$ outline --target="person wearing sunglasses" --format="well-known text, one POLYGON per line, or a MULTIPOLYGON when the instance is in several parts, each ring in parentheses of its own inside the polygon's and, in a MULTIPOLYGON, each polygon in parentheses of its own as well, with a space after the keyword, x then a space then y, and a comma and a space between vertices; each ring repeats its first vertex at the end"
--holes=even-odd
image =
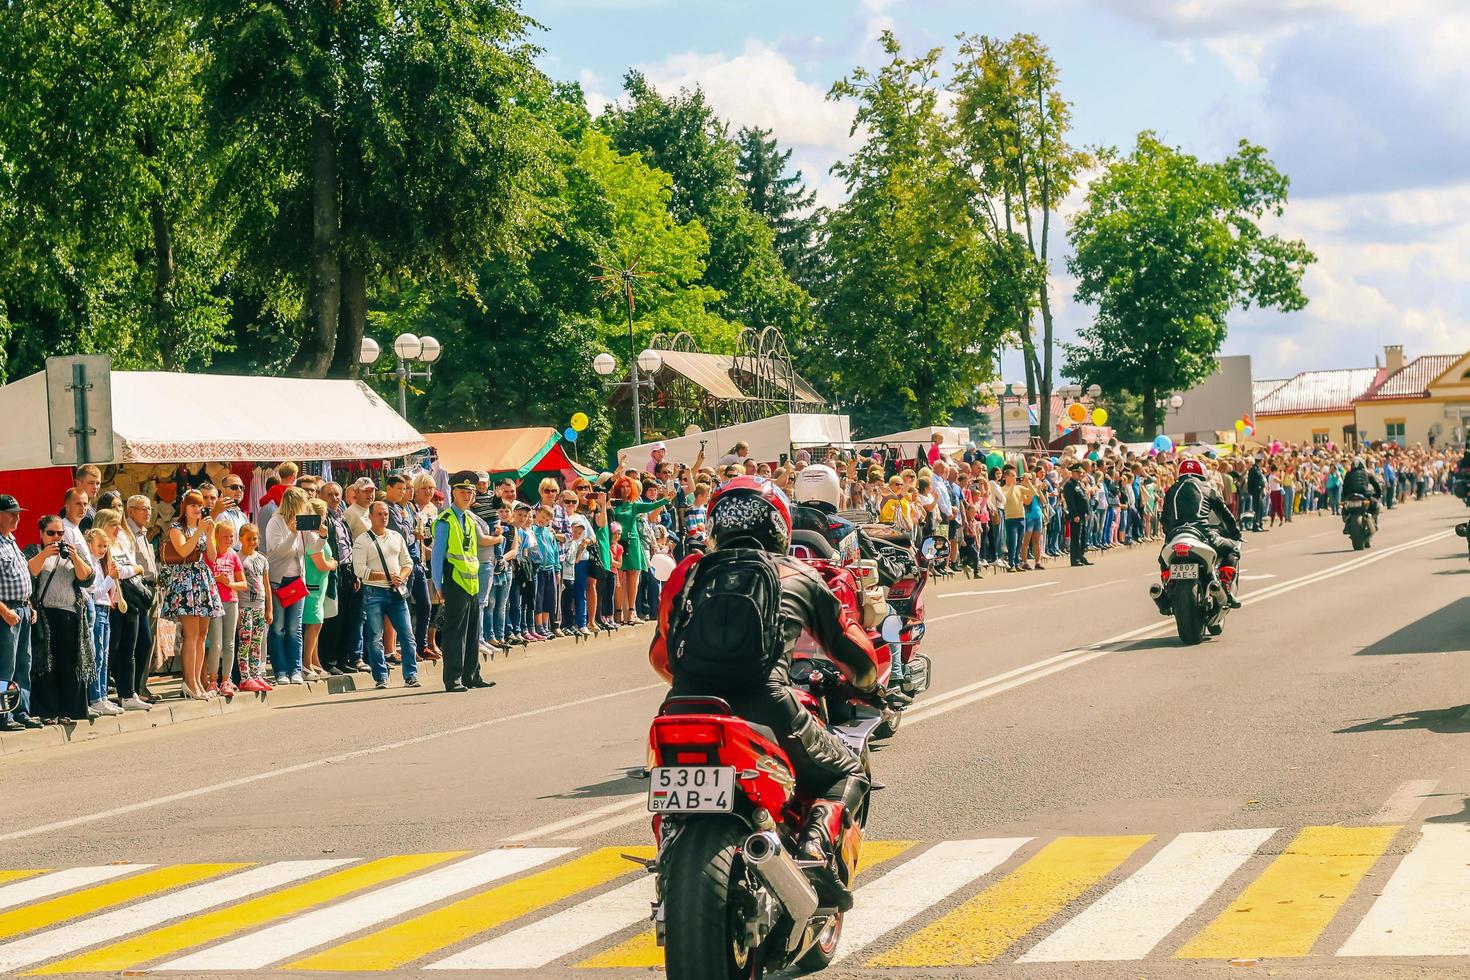
POLYGON ((44 719, 81 721, 101 716, 88 708, 86 676, 90 664, 84 662, 86 647, 77 588, 91 581, 94 572, 88 551, 75 549, 69 544, 61 518, 46 514, 39 522, 41 542, 27 549, 31 570, 36 575, 38 590, 34 596, 41 619, 33 633, 33 663, 50 663, 50 669, 32 677, 31 703, 33 714, 44 719))
POLYGON ((221 483, 217 499, 211 502, 206 494, 209 513, 216 525, 229 524, 233 529, 234 550, 240 551, 240 531, 250 519, 239 506, 245 495, 245 484, 241 478, 231 473, 221 483))

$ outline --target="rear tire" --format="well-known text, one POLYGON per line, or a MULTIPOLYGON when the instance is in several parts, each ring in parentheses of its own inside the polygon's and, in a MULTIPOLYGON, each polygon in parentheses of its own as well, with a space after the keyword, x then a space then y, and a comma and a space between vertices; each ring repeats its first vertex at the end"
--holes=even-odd
POLYGON ((1204 630, 1203 614, 1196 597, 1192 589, 1182 589, 1170 597, 1178 634, 1182 643, 1187 646, 1197 645, 1202 641, 1204 630))
POLYGON ((736 898, 745 876, 739 848, 749 832, 736 820, 702 820, 687 826, 665 859, 663 878, 666 921, 666 973, 668 980, 758 980, 763 974, 760 950, 746 951, 742 959, 736 948, 737 934, 731 918, 736 898))

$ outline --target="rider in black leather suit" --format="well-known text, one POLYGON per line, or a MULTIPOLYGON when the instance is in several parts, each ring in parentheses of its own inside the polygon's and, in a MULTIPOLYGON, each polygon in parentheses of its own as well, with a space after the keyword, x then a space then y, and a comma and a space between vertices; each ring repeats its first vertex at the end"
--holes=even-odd
MULTIPOLYGON (((1187 459, 1180 463, 1178 479, 1165 495, 1161 511, 1161 518, 1166 540, 1170 540, 1176 530, 1187 527, 1201 535, 1217 552, 1220 566, 1238 569, 1241 551, 1239 525, 1217 490, 1204 477, 1203 467, 1198 460, 1187 459), (1223 535, 1215 530, 1215 521, 1225 531, 1223 535)), ((1235 595, 1235 581, 1233 573, 1226 589, 1227 600, 1231 608, 1240 608, 1235 595)))
MULTIPOLYGON (((1342 498, 1346 500, 1353 496, 1360 496, 1369 500, 1369 513, 1376 524, 1380 511, 1380 502, 1384 493, 1383 482, 1375 472, 1368 469, 1362 457, 1356 457, 1351 468, 1343 479, 1342 498)), ((1348 511, 1342 510, 1343 526, 1346 534, 1348 511)))

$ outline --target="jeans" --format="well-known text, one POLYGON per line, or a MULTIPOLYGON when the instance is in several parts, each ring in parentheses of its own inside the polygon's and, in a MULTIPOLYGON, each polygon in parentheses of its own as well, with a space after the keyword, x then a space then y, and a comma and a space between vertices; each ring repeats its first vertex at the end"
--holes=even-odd
POLYGON ((563 609, 565 613, 563 625, 578 628, 586 628, 588 621, 588 592, 592 563, 590 559, 584 559, 573 565, 573 574, 569 579, 564 576, 565 590, 563 609))
POLYGON ((427 647, 427 633, 432 613, 432 607, 429 589, 429 578, 423 566, 416 564, 410 582, 410 598, 414 640, 416 650, 421 651, 427 647))
POLYGON ((207 635, 204 669, 204 678, 206 685, 218 680, 222 683, 231 680, 236 654, 236 636, 239 608, 238 599, 222 603, 225 615, 210 619, 207 635))
POLYGON ((1392 510, 1396 502, 1397 484, 1397 480, 1389 480, 1385 482, 1385 491, 1384 498, 1387 508, 1392 510))
POLYGON ((506 631, 510 635, 520 635, 528 626, 523 617, 522 585, 519 579, 513 574, 508 574, 509 584, 507 595, 507 610, 505 616, 506 631))
POLYGON ((1063 551, 1064 524, 1060 508, 1053 510, 1048 526, 1046 550, 1049 555, 1058 555, 1063 551))
POLYGON ((398 649, 402 660, 403 674, 405 681, 416 677, 417 669, 415 643, 407 600, 394 589, 365 585, 363 603, 365 630, 365 645, 373 677, 376 682, 386 682, 389 672, 384 651, 383 636, 385 615, 397 634, 398 649))
POLYGON ((1284 518, 1288 523, 1292 520, 1295 498, 1295 487, 1283 487, 1283 514, 1284 518))
MULTIPOLYGON (((13 627, 0 620, 0 689, 6 689, 12 680, 19 689, 19 704, 15 714, 23 717, 29 714, 31 611, 30 606, 18 606, 14 610, 20 621, 13 627)), ((9 718, 8 714, 0 713, 0 719, 9 718)))
POLYGON ((298 601, 289 607, 284 607, 274 593, 282 583, 273 582, 271 600, 273 604, 273 617, 268 638, 268 649, 271 662, 277 679, 284 680, 303 670, 302 649, 302 628, 305 600, 298 601))
POLYGON ((496 640, 505 640, 507 633, 507 617, 510 598, 512 577, 508 572, 492 576, 490 599, 487 607, 490 628, 485 635, 496 640))
POLYGON ((1019 566, 1020 560, 1021 545, 1025 522, 1025 518, 1006 518, 1005 525, 1007 556, 1007 563, 1013 568, 1019 566))

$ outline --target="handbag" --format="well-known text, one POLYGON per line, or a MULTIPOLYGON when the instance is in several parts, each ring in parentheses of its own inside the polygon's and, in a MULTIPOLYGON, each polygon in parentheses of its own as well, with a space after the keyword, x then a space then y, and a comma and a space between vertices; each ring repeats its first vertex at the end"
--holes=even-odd
POLYGON ((283 607, 288 608, 305 599, 309 595, 309 590, 303 577, 298 576, 284 582, 280 587, 273 588, 273 594, 283 607))
POLYGON ((389 577, 390 587, 401 597, 405 599, 409 598, 409 588, 407 582, 397 585, 392 585, 388 570, 386 559, 376 536, 373 536, 373 540, 374 546, 379 556, 384 575, 389 577))
POLYGON ((138 574, 122 580, 121 588, 124 599, 131 609, 149 610, 154 602, 154 591, 151 583, 147 581, 145 575, 138 574))
POLYGON ((194 563, 199 553, 200 545, 196 543, 195 550, 186 558, 174 548, 170 534, 164 534, 160 550, 160 561, 166 565, 186 565, 194 563))

